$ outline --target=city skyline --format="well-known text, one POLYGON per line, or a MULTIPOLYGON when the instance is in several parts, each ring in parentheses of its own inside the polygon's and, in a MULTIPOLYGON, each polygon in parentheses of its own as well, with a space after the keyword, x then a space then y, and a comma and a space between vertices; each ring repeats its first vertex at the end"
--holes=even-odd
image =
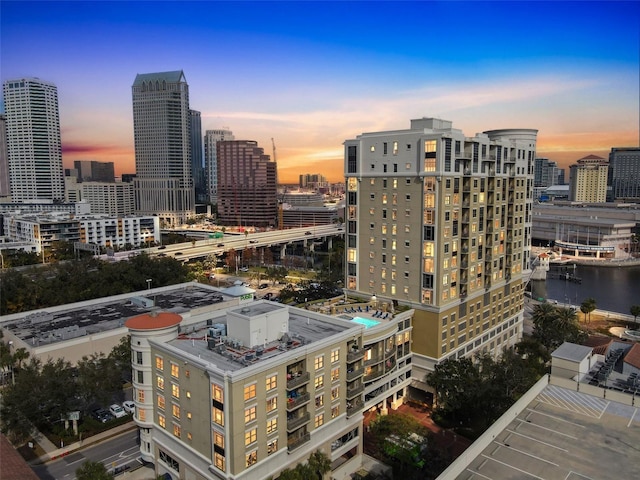
POLYGON ((511 128, 538 128, 538 156, 549 158, 564 168, 591 153, 606 158, 611 148, 639 145, 639 4, 628 2, 159 2, 152 9, 149 2, 1 2, 2 80, 35 76, 58 87, 64 167, 70 168, 75 160, 114 161, 117 174, 134 172, 133 121, 130 84, 137 73, 183 70, 190 86, 190 107, 201 112, 202 130, 229 128, 237 139, 254 140, 271 155, 271 137, 276 143, 279 182, 297 183, 299 173, 321 173, 331 181, 343 181, 343 141, 365 132, 408 128, 408 119, 432 116, 454 121, 457 127, 470 134, 488 129, 511 128))

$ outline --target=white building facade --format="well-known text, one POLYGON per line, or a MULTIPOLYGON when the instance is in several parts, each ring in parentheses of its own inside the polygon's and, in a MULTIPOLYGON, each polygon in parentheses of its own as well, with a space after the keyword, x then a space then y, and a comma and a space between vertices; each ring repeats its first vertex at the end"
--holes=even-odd
POLYGON ((205 159, 205 177, 208 201, 213 204, 217 204, 218 186, 218 170, 217 141, 235 140, 233 133, 227 129, 217 129, 215 130, 207 130, 204 137, 205 159))

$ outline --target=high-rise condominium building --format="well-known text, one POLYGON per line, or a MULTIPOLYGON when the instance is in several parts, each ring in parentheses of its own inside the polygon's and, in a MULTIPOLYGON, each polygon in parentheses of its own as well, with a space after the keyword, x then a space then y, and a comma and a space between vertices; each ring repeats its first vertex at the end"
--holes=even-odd
POLYGON ((379 302, 413 307, 413 344, 415 377, 420 377, 443 359, 459 357, 481 351, 500 353, 503 347, 516 343, 522 335, 524 280, 529 270, 533 170, 537 130, 529 129, 491 130, 468 138, 449 121, 431 118, 411 120, 411 129, 363 134, 345 142, 347 293, 360 296, 376 295, 379 302))
POLYGON ((277 218, 277 166, 255 141, 240 140, 236 141, 217 141, 218 169, 218 212, 220 222, 227 225, 252 226, 260 227, 275 226, 277 218))
POLYGON ((534 166, 534 187, 549 187, 558 184, 559 176, 559 169, 557 163, 546 158, 536 158, 534 166))
POLYGON ((609 156, 609 160, 608 181, 610 194, 608 196, 610 200, 621 199, 640 199, 640 148, 636 147, 630 148, 623 148, 617 147, 611 149, 609 156))
POLYGON ((325 187, 329 184, 326 179, 323 175, 319 174, 300 174, 299 177, 299 188, 310 188, 317 189, 321 187, 325 187))
POLYGON ((9 177, 11 194, 13 202, 20 202, 38 199, 64 200, 64 179, 62 161, 60 129, 57 88, 54 84, 35 78, 22 78, 6 81, 3 86, 6 118, 9 177))
POLYGON ((203 140, 201 124, 201 112, 190 109, 190 134, 192 166, 193 179, 194 183, 195 197, 197 202, 206 202, 206 192, 204 171, 203 164, 203 140))
POLYGON ((590 155, 578 160, 576 164, 570 166, 569 191, 569 200, 578 202, 599 203, 606 202, 608 170, 608 163, 604 158, 594 155, 590 155))
POLYGON ((6 117, 4 114, 0 114, 0 197, 6 197, 10 195, 9 171, 6 130, 6 117))
POLYGON ((218 176, 217 142, 227 140, 236 140, 232 132, 227 129, 218 129, 214 130, 207 130, 204 137, 205 161, 205 178, 208 201, 213 204, 217 204, 218 176))
POLYGON ((175 225, 183 223, 194 214, 195 204, 191 157, 189 95, 188 85, 182 71, 137 74, 132 88, 136 173, 134 183, 136 194, 136 212, 143 214, 156 214, 165 225, 175 225))

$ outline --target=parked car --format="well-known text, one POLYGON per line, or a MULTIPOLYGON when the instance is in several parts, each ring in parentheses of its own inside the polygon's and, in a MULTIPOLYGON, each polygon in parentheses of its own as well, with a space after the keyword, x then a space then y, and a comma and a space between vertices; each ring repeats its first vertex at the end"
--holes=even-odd
POLYGON ((260 289, 264 289, 268 288, 268 284, 260 284, 258 288, 260 289))
POLYGON ((91 416, 98 421, 102 423, 106 423, 114 418, 107 410, 101 408, 97 408, 99 409, 96 409, 91 412, 91 416))
POLYGON ((109 413, 115 417, 116 418, 120 418, 126 416, 127 413, 125 411, 120 405, 116 404, 112 404, 109 408, 109 413))
POLYGON ((312 235, 312 232, 311 231, 307 231, 306 230, 305 235, 312 235))
POLYGON ((174 256, 178 256, 182 255, 182 252, 178 252, 174 253, 174 256))
POLYGON ((159 245, 158 250, 162 250, 168 248, 164 245, 161 246, 160 247, 159 245))
POLYGON ((218 246, 216 247, 224 247, 224 243, 220 243, 216 245, 218 246))
POLYGON ((250 284, 246 282, 244 282, 243 281, 242 286, 246 287, 250 287, 250 284))
POLYGON ((250 240, 249 243, 252 244, 258 243, 258 241, 256 240, 250 240))
POLYGON ((124 401, 122 405, 122 406, 126 413, 133 414, 135 411, 135 405, 133 401, 124 401))
POLYGON ((249 268, 245 266, 241 267, 239 270, 242 272, 248 272, 249 270, 249 268))
POLYGON ((273 296, 273 293, 269 292, 267 293, 263 296, 263 299, 267 300, 271 300, 273 296))

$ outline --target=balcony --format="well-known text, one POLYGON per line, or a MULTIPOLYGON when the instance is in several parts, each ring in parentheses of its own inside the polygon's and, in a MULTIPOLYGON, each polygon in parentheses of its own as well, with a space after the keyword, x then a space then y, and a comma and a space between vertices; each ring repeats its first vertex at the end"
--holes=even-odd
POLYGON ((347 381, 352 381, 360 377, 364 374, 364 370, 360 368, 361 369, 356 369, 351 371, 347 371, 347 376, 346 374, 347 381))
POLYGON ((287 419, 287 432, 291 432, 304 425, 310 421, 310 414, 311 413, 307 412, 302 415, 291 419, 287 419))
POLYGON ((355 402, 347 402, 347 417, 353 416, 355 414, 360 411, 364 408, 364 403, 361 401, 357 401, 355 402))
POLYGON ((310 433, 306 432, 308 433, 306 433, 288 441, 288 445, 287 446, 288 452, 291 452, 298 448, 307 442, 310 441, 310 433))
POLYGON ((287 390, 292 390, 309 382, 310 376, 309 372, 300 372, 292 374, 288 374, 288 377, 291 376, 291 378, 288 378, 286 386, 287 390))
POLYGON ((353 350, 347 353, 347 363, 352 363, 359 360, 364 357, 364 351, 362 350, 353 350))
POLYGON ((352 387, 347 387, 346 394, 347 399, 351 399, 362 393, 364 389, 364 385, 360 383, 360 385, 352 387))
POLYGON ((381 356, 377 356, 376 354, 376 356, 364 361, 364 366, 369 366, 374 365, 383 361, 383 357, 381 356))
POLYGON ((291 411, 294 410, 302 405, 306 404, 310 399, 310 395, 308 392, 301 395, 294 397, 287 397, 287 411, 291 411))
POLYGON ((368 375, 364 376, 364 378, 363 379, 365 383, 370 382, 384 375, 384 371, 383 370, 379 370, 374 372, 373 372, 368 375))

